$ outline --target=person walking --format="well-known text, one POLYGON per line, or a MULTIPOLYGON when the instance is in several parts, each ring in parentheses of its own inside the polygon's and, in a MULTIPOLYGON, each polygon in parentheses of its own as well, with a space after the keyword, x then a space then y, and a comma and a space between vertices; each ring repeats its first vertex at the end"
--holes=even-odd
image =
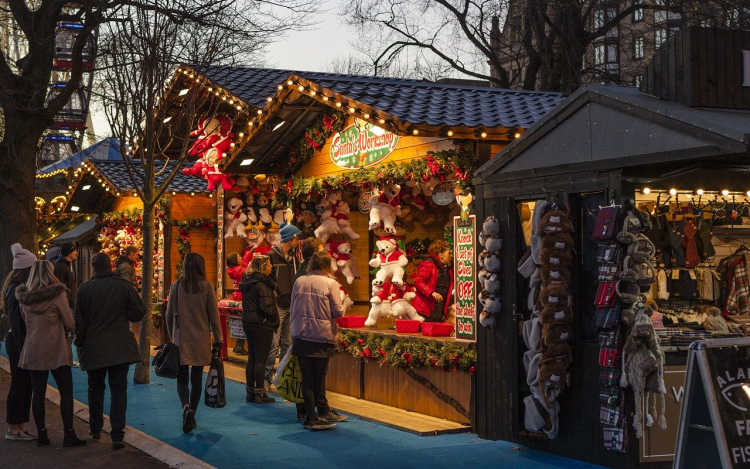
POLYGON ((245 335, 249 339, 248 361, 246 367, 246 401, 261 404, 276 402, 274 398, 268 397, 264 382, 266 360, 270 351, 274 334, 278 330, 280 323, 275 291, 276 283, 270 275, 272 271, 272 265, 268 256, 258 255, 253 258, 248 268, 248 273, 239 287, 242 294, 242 322, 245 335))
POLYGON ((294 250, 298 247, 299 243, 298 237, 302 234, 298 228, 290 224, 282 224, 280 231, 280 241, 269 251, 268 255, 273 266, 273 278, 276 283, 277 302, 280 319, 280 326, 278 331, 274 334, 272 348, 267 360, 264 385, 270 391, 273 368, 278 357, 284 357, 291 344, 289 310, 290 312, 291 297, 297 265, 296 258, 294 250))
POLYGON ((335 278, 331 263, 331 257, 329 253, 322 251, 314 254, 310 261, 308 273, 295 282, 291 299, 291 333, 293 341, 292 352, 298 358, 302 375, 302 391, 306 408, 306 417, 303 424, 305 429, 320 430, 334 428, 336 424, 327 419, 327 414, 316 413, 316 404, 325 391, 325 381, 330 357, 334 355, 337 330, 335 318, 343 316, 345 311, 340 299, 340 285, 335 278))
POLYGON ((75 242, 63 244, 60 249, 60 256, 54 260, 54 275, 60 282, 67 287, 69 296, 68 299, 70 309, 73 309, 78 286, 72 264, 78 257, 78 248, 75 242))
POLYGON ((31 376, 28 370, 18 367, 21 352, 23 349, 26 336, 26 324, 23 318, 20 305, 15 295, 16 289, 27 282, 32 266, 37 260, 36 256, 17 243, 11 246, 13 257, 13 269, 7 276, 4 283, 0 300, 0 311, 7 313, 10 324, 10 329, 5 340, 11 372, 11 382, 6 402, 6 420, 8 424, 5 439, 15 441, 30 441, 37 438, 26 429, 31 409, 32 391, 31 376))
MULTIPOLYGON (((121 251, 121 255, 115 261, 116 268, 114 274, 130 282, 138 292, 138 285, 135 270, 135 264, 139 258, 139 251, 137 247, 131 245, 126 247, 121 251)), ((134 322, 129 326, 137 342, 139 341, 140 331, 140 322, 134 322)))
POLYGON ((435 240, 430 245, 428 249, 430 253, 428 258, 420 263, 418 267, 415 282, 416 295, 411 304, 421 316, 425 316, 425 322, 442 322, 447 314, 451 302, 454 282, 452 264, 452 253, 450 245, 445 240, 435 240))
POLYGON ((45 422, 45 400, 48 376, 51 371, 60 395, 60 407, 64 428, 63 446, 83 446, 87 442, 78 438, 73 427, 73 388, 71 367, 73 364, 71 346, 67 334, 74 330, 74 323, 67 296, 67 288, 55 277, 53 265, 48 261, 37 261, 32 265, 28 281, 16 288, 16 294, 26 326, 26 337, 20 357, 18 366, 30 372, 33 390, 32 411, 38 432, 37 445, 44 446, 50 443, 45 422))
POLYGON ((111 425, 110 437, 113 449, 122 449, 125 445, 123 441, 127 406, 127 378, 130 365, 141 360, 136 341, 129 329, 129 323, 140 321, 146 314, 145 305, 130 282, 112 272, 110 258, 104 253, 98 253, 90 260, 95 275, 79 288, 75 304, 75 322, 76 338, 74 342, 77 348, 81 369, 88 373, 88 393, 90 420, 90 433, 93 439, 99 439, 102 431, 105 390, 105 378, 108 378, 111 401, 109 414, 111 425))
POLYGON ((197 253, 187 253, 184 259, 183 269, 179 280, 171 285, 169 295, 165 321, 169 335, 178 347, 180 363, 177 378, 177 389, 183 410, 183 432, 188 433, 197 426, 195 414, 201 398, 203 369, 211 363, 212 352, 210 342, 210 335, 212 330, 215 348, 221 348, 223 340, 218 312, 218 305, 213 286, 206 279, 205 259, 197 253))

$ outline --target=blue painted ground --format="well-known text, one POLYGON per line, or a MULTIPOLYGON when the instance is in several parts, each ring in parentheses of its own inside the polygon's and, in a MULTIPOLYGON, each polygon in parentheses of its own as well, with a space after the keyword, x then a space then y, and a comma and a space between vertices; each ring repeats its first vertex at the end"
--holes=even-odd
MULTIPOLYGON (((219 468, 261 467, 266 468, 344 468, 425 467, 430 469, 467 467, 476 468, 595 468, 600 467, 507 443, 482 440, 471 434, 462 434, 422 437, 352 417, 332 431, 312 432, 305 430, 295 418, 296 414, 293 404, 282 402, 263 406, 244 403, 245 386, 227 380, 227 405, 224 409, 199 408, 196 415, 198 426, 190 435, 181 432, 181 412, 175 381, 156 377, 152 371, 150 385, 129 384, 127 421, 129 425, 219 468)), ((87 404, 87 386, 86 373, 74 367, 74 398, 87 404)), ((110 405, 107 398, 105 413, 110 405)), ((132 368, 128 381, 132 381, 132 368)), ((54 381, 50 376, 50 384, 54 386, 54 381)))

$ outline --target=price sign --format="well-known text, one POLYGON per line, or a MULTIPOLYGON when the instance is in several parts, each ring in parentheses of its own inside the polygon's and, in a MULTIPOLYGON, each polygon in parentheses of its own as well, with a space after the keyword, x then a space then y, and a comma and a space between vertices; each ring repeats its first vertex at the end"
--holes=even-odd
POLYGON ((461 220, 461 217, 454 217, 454 284, 456 332, 455 336, 457 340, 476 342, 476 297, 475 290, 476 266, 476 246, 475 235, 476 219, 474 215, 470 215, 467 220, 461 220))

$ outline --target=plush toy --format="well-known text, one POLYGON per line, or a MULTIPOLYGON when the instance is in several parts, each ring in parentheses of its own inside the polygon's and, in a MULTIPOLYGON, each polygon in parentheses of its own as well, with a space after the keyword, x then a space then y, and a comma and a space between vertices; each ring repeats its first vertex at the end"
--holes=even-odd
POLYGON ((405 285, 402 287, 395 287, 391 289, 391 315, 397 318, 406 318, 423 322, 425 318, 417 313, 416 309, 409 303, 416 295, 411 287, 405 285))
POLYGON ((488 292, 483 303, 484 309, 487 313, 493 315, 497 314, 501 311, 502 305, 500 297, 488 292))
POLYGON ((490 314, 487 312, 483 310, 480 314, 480 316, 479 320, 481 325, 488 328, 494 326, 496 322, 496 318, 495 315, 490 314))
POLYGON ((371 327, 376 325, 379 318, 390 315, 391 307, 391 303, 388 297, 389 297, 392 286, 391 282, 380 283, 376 283, 376 280, 373 280, 372 285, 373 289, 372 291, 373 295, 370 300, 371 306, 365 326, 371 327))
POLYGON ((406 283, 411 286, 415 285, 418 267, 418 261, 412 259, 407 265, 405 269, 406 270, 404 279, 406 283))
POLYGON ((382 223, 385 231, 391 234, 395 234, 395 229, 394 225, 397 216, 401 215, 400 200, 399 194, 401 189, 399 185, 391 183, 385 186, 383 192, 377 192, 369 199, 368 204, 371 208, 370 213, 369 229, 373 230, 379 227, 382 223))
POLYGON ((337 221, 338 225, 337 232, 347 235, 352 240, 356 240, 360 238, 360 235, 355 232, 351 227, 349 218, 350 208, 348 204, 342 200, 341 192, 334 192, 329 195, 329 201, 331 205, 331 217, 337 221))
POLYGON ((256 197, 256 205, 259 219, 263 224, 269 225, 273 222, 273 218, 268 207, 269 205, 269 200, 266 194, 262 193, 256 197))
POLYGON ((369 261, 369 265, 374 268, 379 268, 375 280, 382 285, 388 280, 399 287, 403 285, 404 267, 408 264, 408 260, 404 252, 398 248, 396 239, 389 237, 384 237, 376 241, 377 255, 369 261))
POLYGON ((227 204, 227 209, 225 213, 225 218, 226 222, 224 226, 225 235, 225 239, 235 236, 235 232, 238 237, 242 238, 246 237, 244 224, 248 218, 241 210, 243 203, 239 198, 231 198, 227 204))
POLYGON ((315 204, 312 202, 301 202, 298 206, 297 219, 299 223, 299 227, 303 232, 308 231, 313 231, 313 226, 318 220, 318 216, 315 209, 315 204))
POLYGON ((283 223, 287 223, 292 220, 287 220, 287 208, 282 204, 278 204, 273 207, 273 212, 272 219, 274 224, 280 225, 283 223))
POLYGON ((347 312, 351 307, 354 303, 350 296, 348 294, 344 289, 344 288, 340 286, 340 295, 342 306, 344 307, 344 311, 347 312))
POLYGON ((356 259, 352 254, 352 247, 350 243, 346 241, 331 242, 326 246, 331 255, 334 265, 334 270, 339 271, 343 274, 349 284, 352 284, 355 279, 361 278, 357 271, 354 261, 356 259))
POLYGON ((500 295, 500 290, 501 284, 499 275, 485 271, 486 273, 485 277, 486 279, 482 289, 486 290, 490 294, 498 296, 500 295))
POLYGON ((329 199, 323 198, 316 204, 315 208, 320 220, 320 224, 318 228, 315 229, 314 233, 315 237, 325 242, 328 240, 331 235, 338 233, 339 226, 337 220, 332 216, 333 212, 332 205, 329 199))
POLYGON ((501 253, 498 251, 491 252, 487 251, 483 258, 484 266, 486 270, 492 273, 500 273, 501 265, 501 253))
POLYGON ((254 254, 265 255, 272 250, 272 245, 264 245, 264 241, 268 240, 268 234, 258 230, 257 236, 253 238, 247 235, 244 239, 248 246, 247 246, 243 252, 243 263, 245 260, 245 256, 249 255, 249 259, 247 259, 247 264, 249 264, 254 254))
POLYGON ((203 177, 208 183, 207 189, 212 192, 219 184, 226 190, 231 190, 235 183, 233 179, 220 171, 219 164, 235 146, 233 140, 234 136, 231 132, 232 124, 231 120, 225 116, 218 117, 206 117, 199 120, 198 129, 192 132, 190 136, 198 136, 196 140, 189 150, 189 154, 200 157, 191 168, 186 168, 181 171, 186 175, 203 177))

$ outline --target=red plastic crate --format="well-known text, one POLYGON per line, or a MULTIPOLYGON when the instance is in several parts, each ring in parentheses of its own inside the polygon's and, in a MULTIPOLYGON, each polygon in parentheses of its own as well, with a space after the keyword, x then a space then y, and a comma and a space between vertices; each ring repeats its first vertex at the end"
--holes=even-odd
POLYGON ((419 333, 420 321, 415 320, 397 319, 395 320, 396 330, 399 333, 419 333))
POLYGON ((445 337, 449 336, 453 332, 454 326, 453 324, 442 323, 432 322, 426 322, 422 324, 422 333, 424 336, 439 337, 445 337))
POLYGON ((336 319, 338 326, 342 327, 351 328, 359 328, 364 327, 364 322, 365 324, 366 317, 362 316, 352 315, 348 315, 337 318, 336 319))

